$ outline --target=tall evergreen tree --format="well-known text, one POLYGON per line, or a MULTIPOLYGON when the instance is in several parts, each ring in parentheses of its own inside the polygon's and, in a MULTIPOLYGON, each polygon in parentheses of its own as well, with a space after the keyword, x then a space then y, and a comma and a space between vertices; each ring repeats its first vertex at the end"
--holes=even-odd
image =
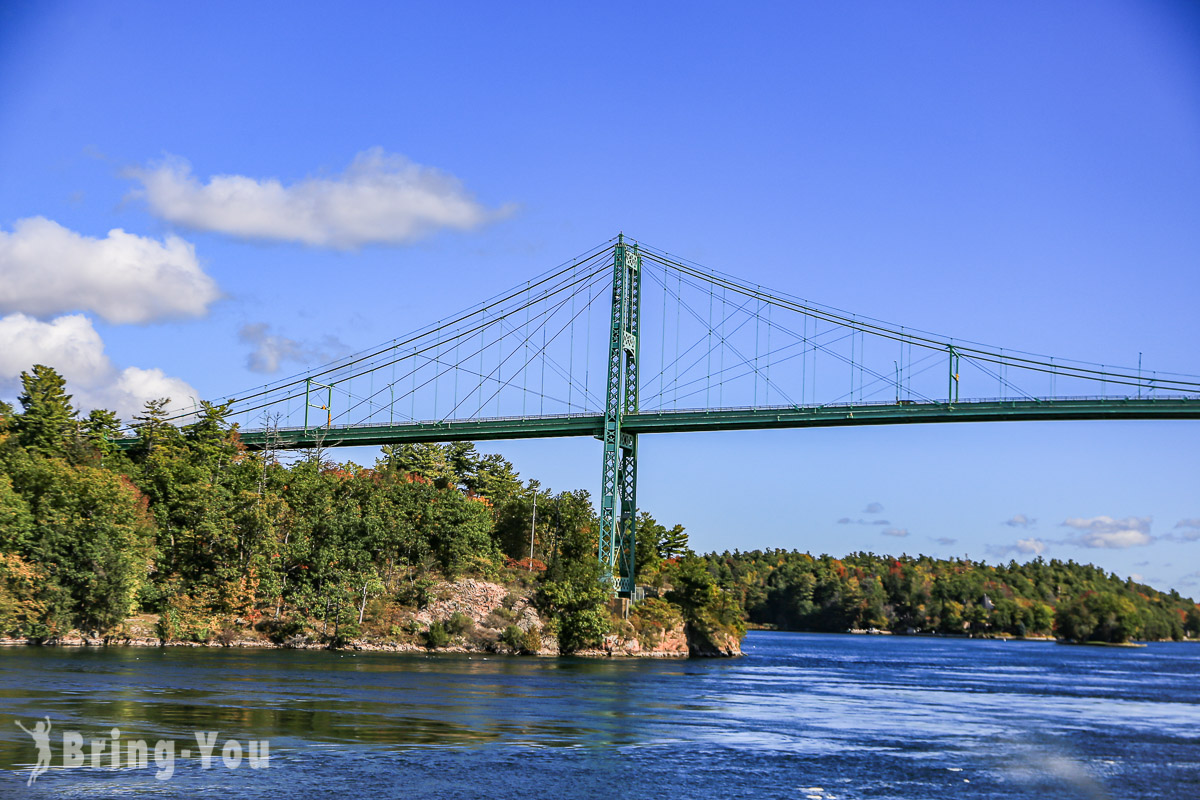
POLYGON ((682 525, 678 524, 665 532, 660 541, 659 552, 663 558, 675 558, 690 554, 689 537, 682 525))
POLYGON ((52 457, 63 456, 74 443, 78 432, 76 411, 71 404, 71 396, 66 393, 64 379, 57 371, 50 367, 38 364, 33 367, 31 372, 21 372, 22 391, 18 398, 24 411, 16 421, 19 443, 28 450, 52 457))

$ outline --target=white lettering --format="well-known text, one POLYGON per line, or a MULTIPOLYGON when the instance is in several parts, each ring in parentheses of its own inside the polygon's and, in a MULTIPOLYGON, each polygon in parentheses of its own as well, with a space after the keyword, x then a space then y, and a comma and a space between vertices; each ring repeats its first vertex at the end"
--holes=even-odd
POLYGON ((249 764, 252 769, 264 769, 269 767, 269 740, 264 740, 260 741, 250 740, 248 743, 248 750, 249 764))
POLYGON ((130 768, 145 769, 148 765, 148 744, 143 740, 132 740, 127 743, 126 752, 126 766, 130 768))
POLYGON ((62 734, 63 748, 63 767, 78 767, 83 766, 85 758, 83 751, 83 737, 78 731, 67 731, 62 734))
POLYGON ((199 747, 203 769, 207 769, 211 768, 212 755, 218 734, 217 731, 202 732, 196 731, 194 736, 199 747))
POLYGON ((158 768, 155 777, 157 780, 164 781, 170 779, 173 775, 174 770, 175 744, 173 740, 160 740, 155 744, 154 754, 156 767, 158 768))
POLYGON ((226 768, 231 769, 235 769, 240 765, 242 758, 242 749, 240 743, 235 740, 228 740, 225 744, 222 750, 222 760, 226 768))
POLYGON ((120 730, 115 727, 111 729, 110 734, 112 741, 110 749, 111 755, 111 767, 117 769, 121 767, 120 758, 120 748, 119 743, 120 735, 120 730))
POLYGON ((102 756, 107 746, 107 741, 97 739, 91 741, 91 765, 93 769, 100 769, 102 756))

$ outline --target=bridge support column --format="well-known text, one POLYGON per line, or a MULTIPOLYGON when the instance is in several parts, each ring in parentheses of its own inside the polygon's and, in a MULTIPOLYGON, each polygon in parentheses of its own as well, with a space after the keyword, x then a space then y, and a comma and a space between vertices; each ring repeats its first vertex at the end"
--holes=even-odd
POLYGON ((614 251, 613 295, 607 373, 606 405, 603 436, 604 452, 601 490, 599 558, 603 581, 618 594, 629 596, 633 593, 635 576, 637 436, 622 431, 623 415, 638 412, 638 354, 639 348, 641 261, 636 245, 627 245, 621 235, 614 251))

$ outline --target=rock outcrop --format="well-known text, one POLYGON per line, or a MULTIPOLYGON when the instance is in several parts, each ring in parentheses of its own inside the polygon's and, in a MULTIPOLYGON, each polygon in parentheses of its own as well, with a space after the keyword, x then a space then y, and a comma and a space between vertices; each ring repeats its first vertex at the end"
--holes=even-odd
MULTIPOLYGON (((227 647, 349 650, 396 652, 505 653, 521 652, 543 656, 560 656, 558 640, 533 604, 532 592, 478 579, 465 578, 437 583, 430 590, 431 599, 420 609, 410 609, 397 617, 391 635, 360 635, 334 638, 304 632, 273 636, 239 619, 216 636, 202 640, 163 640, 157 636, 157 616, 147 615, 131 619, 109 634, 74 631, 47 639, 0 639, 0 645, 34 644, 75 647, 129 646, 134 647, 227 647), (428 633, 433 625, 453 633, 433 647, 428 633), (514 627, 524 636, 516 636, 508 630, 514 627)), ((741 655, 739 638, 723 631, 702 631, 686 624, 678 608, 655 598, 637 606, 624 621, 615 616, 615 632, 605 637, 598 648, 575 652, 573 656, 615 658, 679 658, 741 655)))

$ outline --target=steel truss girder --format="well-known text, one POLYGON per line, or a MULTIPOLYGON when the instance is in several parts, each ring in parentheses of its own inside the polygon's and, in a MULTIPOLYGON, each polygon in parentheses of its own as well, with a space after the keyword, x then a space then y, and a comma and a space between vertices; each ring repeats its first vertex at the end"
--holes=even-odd
MULTIPOLYGON (((958 401, 952 405, 938 402, 918 403, 643 412, 621 417, 621 433, 627 450, 641 434, 906 424, 934 424, 974 422, 1096 420, 1200 420, 1200 397, 1158 397, 1154 398, 1104 398, 1049 400, 958 401)), ((306 429, 299 427, 238 430, 239 441, 248 450, 355 446, 426 442, 481 441, 588 436, 602 438, 605 418, 599 414, 575 414, 321 427, 306 429)), ((137 436, 112 440, 116 449, 129 450, 139 443, 137 436)))

